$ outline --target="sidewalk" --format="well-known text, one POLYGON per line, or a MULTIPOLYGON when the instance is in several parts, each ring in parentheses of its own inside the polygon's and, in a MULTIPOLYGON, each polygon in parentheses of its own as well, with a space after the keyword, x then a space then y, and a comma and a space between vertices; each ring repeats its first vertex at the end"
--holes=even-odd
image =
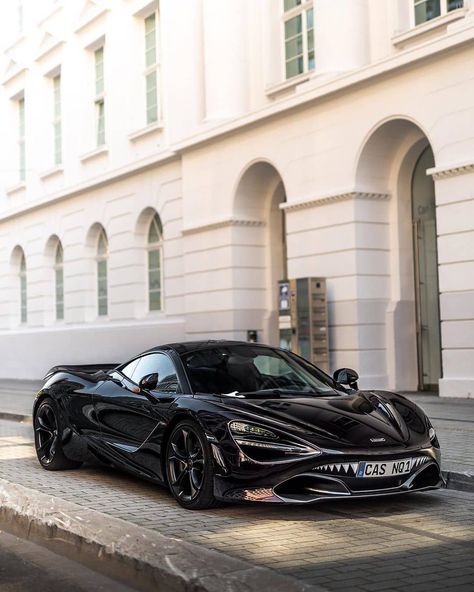
MULTIPOLYGON (((460 490, 474 491, 474 399, 440 398, 433 394, 411 393, 403 393, 422 407, 430 418, 437 432, 442 449, 442 467, 448 482, 448 486, 460 490)), ((42 381, 26 381, 0 380, 0 419, 9 419, 17 421, 30 422, 32 405, 36 391, 42 386, 42 381)))

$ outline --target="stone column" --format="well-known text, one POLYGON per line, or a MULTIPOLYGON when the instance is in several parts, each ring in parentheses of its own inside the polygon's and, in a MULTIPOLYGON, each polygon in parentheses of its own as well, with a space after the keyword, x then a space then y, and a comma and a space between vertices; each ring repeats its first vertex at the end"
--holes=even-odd
POLYGON ((249 60, 246 49, 246 38, 247 2, 243 0, 203 0, 203 7, 205 80, 206 120, 215 120, 236 117, 245 112, 248 93, 248 80, 249 60))
POLYGON ((436 192, 438 247, 440 309, 442 344, 442 378, 439 383, 440 396, 463 397, 474 397, 474 232, 473 228, 474 212, 474 200, 472 192, 474 181, 474 163, 443 170, 432 169, 436 192))
POLYGON ((340 0, 336 2, 329 0, 314 0, 315 53, 316 57, 316 71, 320 73, 341 72, 360 68, 369 62, 369 25, 367 0, 340 0))

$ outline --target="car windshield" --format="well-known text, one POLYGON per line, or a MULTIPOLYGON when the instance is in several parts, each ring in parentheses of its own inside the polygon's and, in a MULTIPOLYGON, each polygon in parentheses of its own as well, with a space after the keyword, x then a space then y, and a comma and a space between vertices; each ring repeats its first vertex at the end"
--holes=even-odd
POLYGON ((199 393, 219 394, 231 396, 260 395, 276 396, 295 395, 336 394, 332 380, 313 366, 290 353, 268 347, 256 346, 242 344, 240 345, 225 345, 206 348, 183 354, 182 360, 194 392, 199 393))

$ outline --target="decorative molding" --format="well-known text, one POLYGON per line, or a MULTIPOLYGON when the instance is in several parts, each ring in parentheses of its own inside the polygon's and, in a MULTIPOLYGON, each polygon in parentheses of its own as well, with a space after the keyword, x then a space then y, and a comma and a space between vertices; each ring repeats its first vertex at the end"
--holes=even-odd
POLYGON ((11 59, 4 73, 4 77, 2 83, 2 84, 6 85, 27 71, 27 68, 20 65, 15 61, 11 59))
POLYGON ((53 168, 41 173, 39 175, 42 181, 45 181, 53 177, 63 174, 64 170, 62 165, 58 165, 53 168))
POLYGON ((47 194, 43 193, 41 199, 22 204, 18 207, 4 211, 0 211, 0 222, 14 219, 24 215, 28 212, 32 212, 61 202, 89 191, 104 187, 112 182, 116 182, 146 171, 155 170, 157 166, 165 165, 179 160, 179 156, 174 152, 167 150, 152 155, 122 166, 105 172, 90 178, 83 182, 55 192, 47 194))
POLYGON ((252 219, 244 219, 229 218, 206 223, 198 226, 186 228, 182 230, 182 235, 189 235, 222 228, 238 226, 243 227, 261 227, 265 226, 265 222, 260 220, 252 219))
POLYGON ((465 163, 442 168, 441 167, 428 169, 426 172, 427 175, 431 175, 434 180, 438 180, 457 176, 474 172, 474 162, 465 163))
POLYGON ((41 62, 45 57, 54 52, 64 45, 64 40, 57 39, 47 32, 43 38, 43 42, 39 45, 39 50, 35 58, 35 62, 41 62))
POLYGON ((83 155, 79 158, 82 163, 85 163, 99 157, 103 157, 108 155, 108 148, 105 144, 83 155))
POLYGON ((346 201, 354 199, 363 200, 386 200, 390 199, 390 194, 386 193, 363 192, 359 191, 351 191, 325 196, 300 201, 280 204, 280 208, 286 211, 305 209, 329 204, 335 202, 346 201))
POLYGON ((162 121, 159 121, 152 124, 146 126, 129 134, 128 137, 129 141, 134 142, 138 141, 143 138, 156 132, 161 132, 164 126, 162 121))
POLYGON ((432 19, 420 25, 415 26, 407 31, 397 34, 392 37, 392 42, 395 47, 403 47, 412 41, 424 40, 426 35, 431 33, 437 29, 446 29, 447 25, 452 22, 465 17, 468 11, 468 6, 451 11, 446 14, 432 19))
POLYGON ((103 17, 109 12, 109 8, 101 6, 97 4, 91 0, 87 0, 83 7, 79 18, 79 22, 77 26, 74 31, 76 34, 80 34, 85 29, 103 17))
POLYGON ((9 197, 15 194, 22 192, 26 190, 26 184, 25 180, 20 182, 7 188, 6 188, 5 192, 9 197))

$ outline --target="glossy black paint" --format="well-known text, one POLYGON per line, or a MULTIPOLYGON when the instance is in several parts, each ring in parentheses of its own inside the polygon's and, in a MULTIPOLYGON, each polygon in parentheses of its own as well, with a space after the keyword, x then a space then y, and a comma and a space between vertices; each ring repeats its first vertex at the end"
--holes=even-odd
POLYGON ((328 376, 324 379, 334 390, 334 394, 323 396, 302 395, 235 398, 218 394, 193 393, 181 356, 189 352, 237 342, 214 342, 210 341, 164 345, 143 353, 135 359, 157 352, 163 354, 176 370, 172 392, 146 389, 143 381, 141 387, 123 372, 132 360, 120 366, 103 365, 73 367, 61 366, 52 368, 35 400, 34 414, 41 400, 49 396, 57 401, 63 431, 63 451, 71 460, 82 460, 89 451, 101 459, 158 483, 167 485, 164 454, 166 443, 174 427, 182 419, 191 419, 200 425, 211 445, 214 456, 214 494, 219 499, 234 501, 260 500, 274 502, 303 503, 338 497, 382 495, 435 488, 442 486, 439 446, 435 438, 430 441, 428 419, 416 404, 398 394, 381 391, 357 391, 346 389, 328 376), (245 421, 274 431, 287 440, 316 448, 321 452, 302 456, 276 456, 268 462, 252 459, 236 442, 229 429, 229 421, 245 421), (409 457, 424 459, 419 468, 402 477, 360 479, 351 474, 329 475, 324 472, 324 466, 334 463, 356 463, 363 461, 404 459, 409 457))

